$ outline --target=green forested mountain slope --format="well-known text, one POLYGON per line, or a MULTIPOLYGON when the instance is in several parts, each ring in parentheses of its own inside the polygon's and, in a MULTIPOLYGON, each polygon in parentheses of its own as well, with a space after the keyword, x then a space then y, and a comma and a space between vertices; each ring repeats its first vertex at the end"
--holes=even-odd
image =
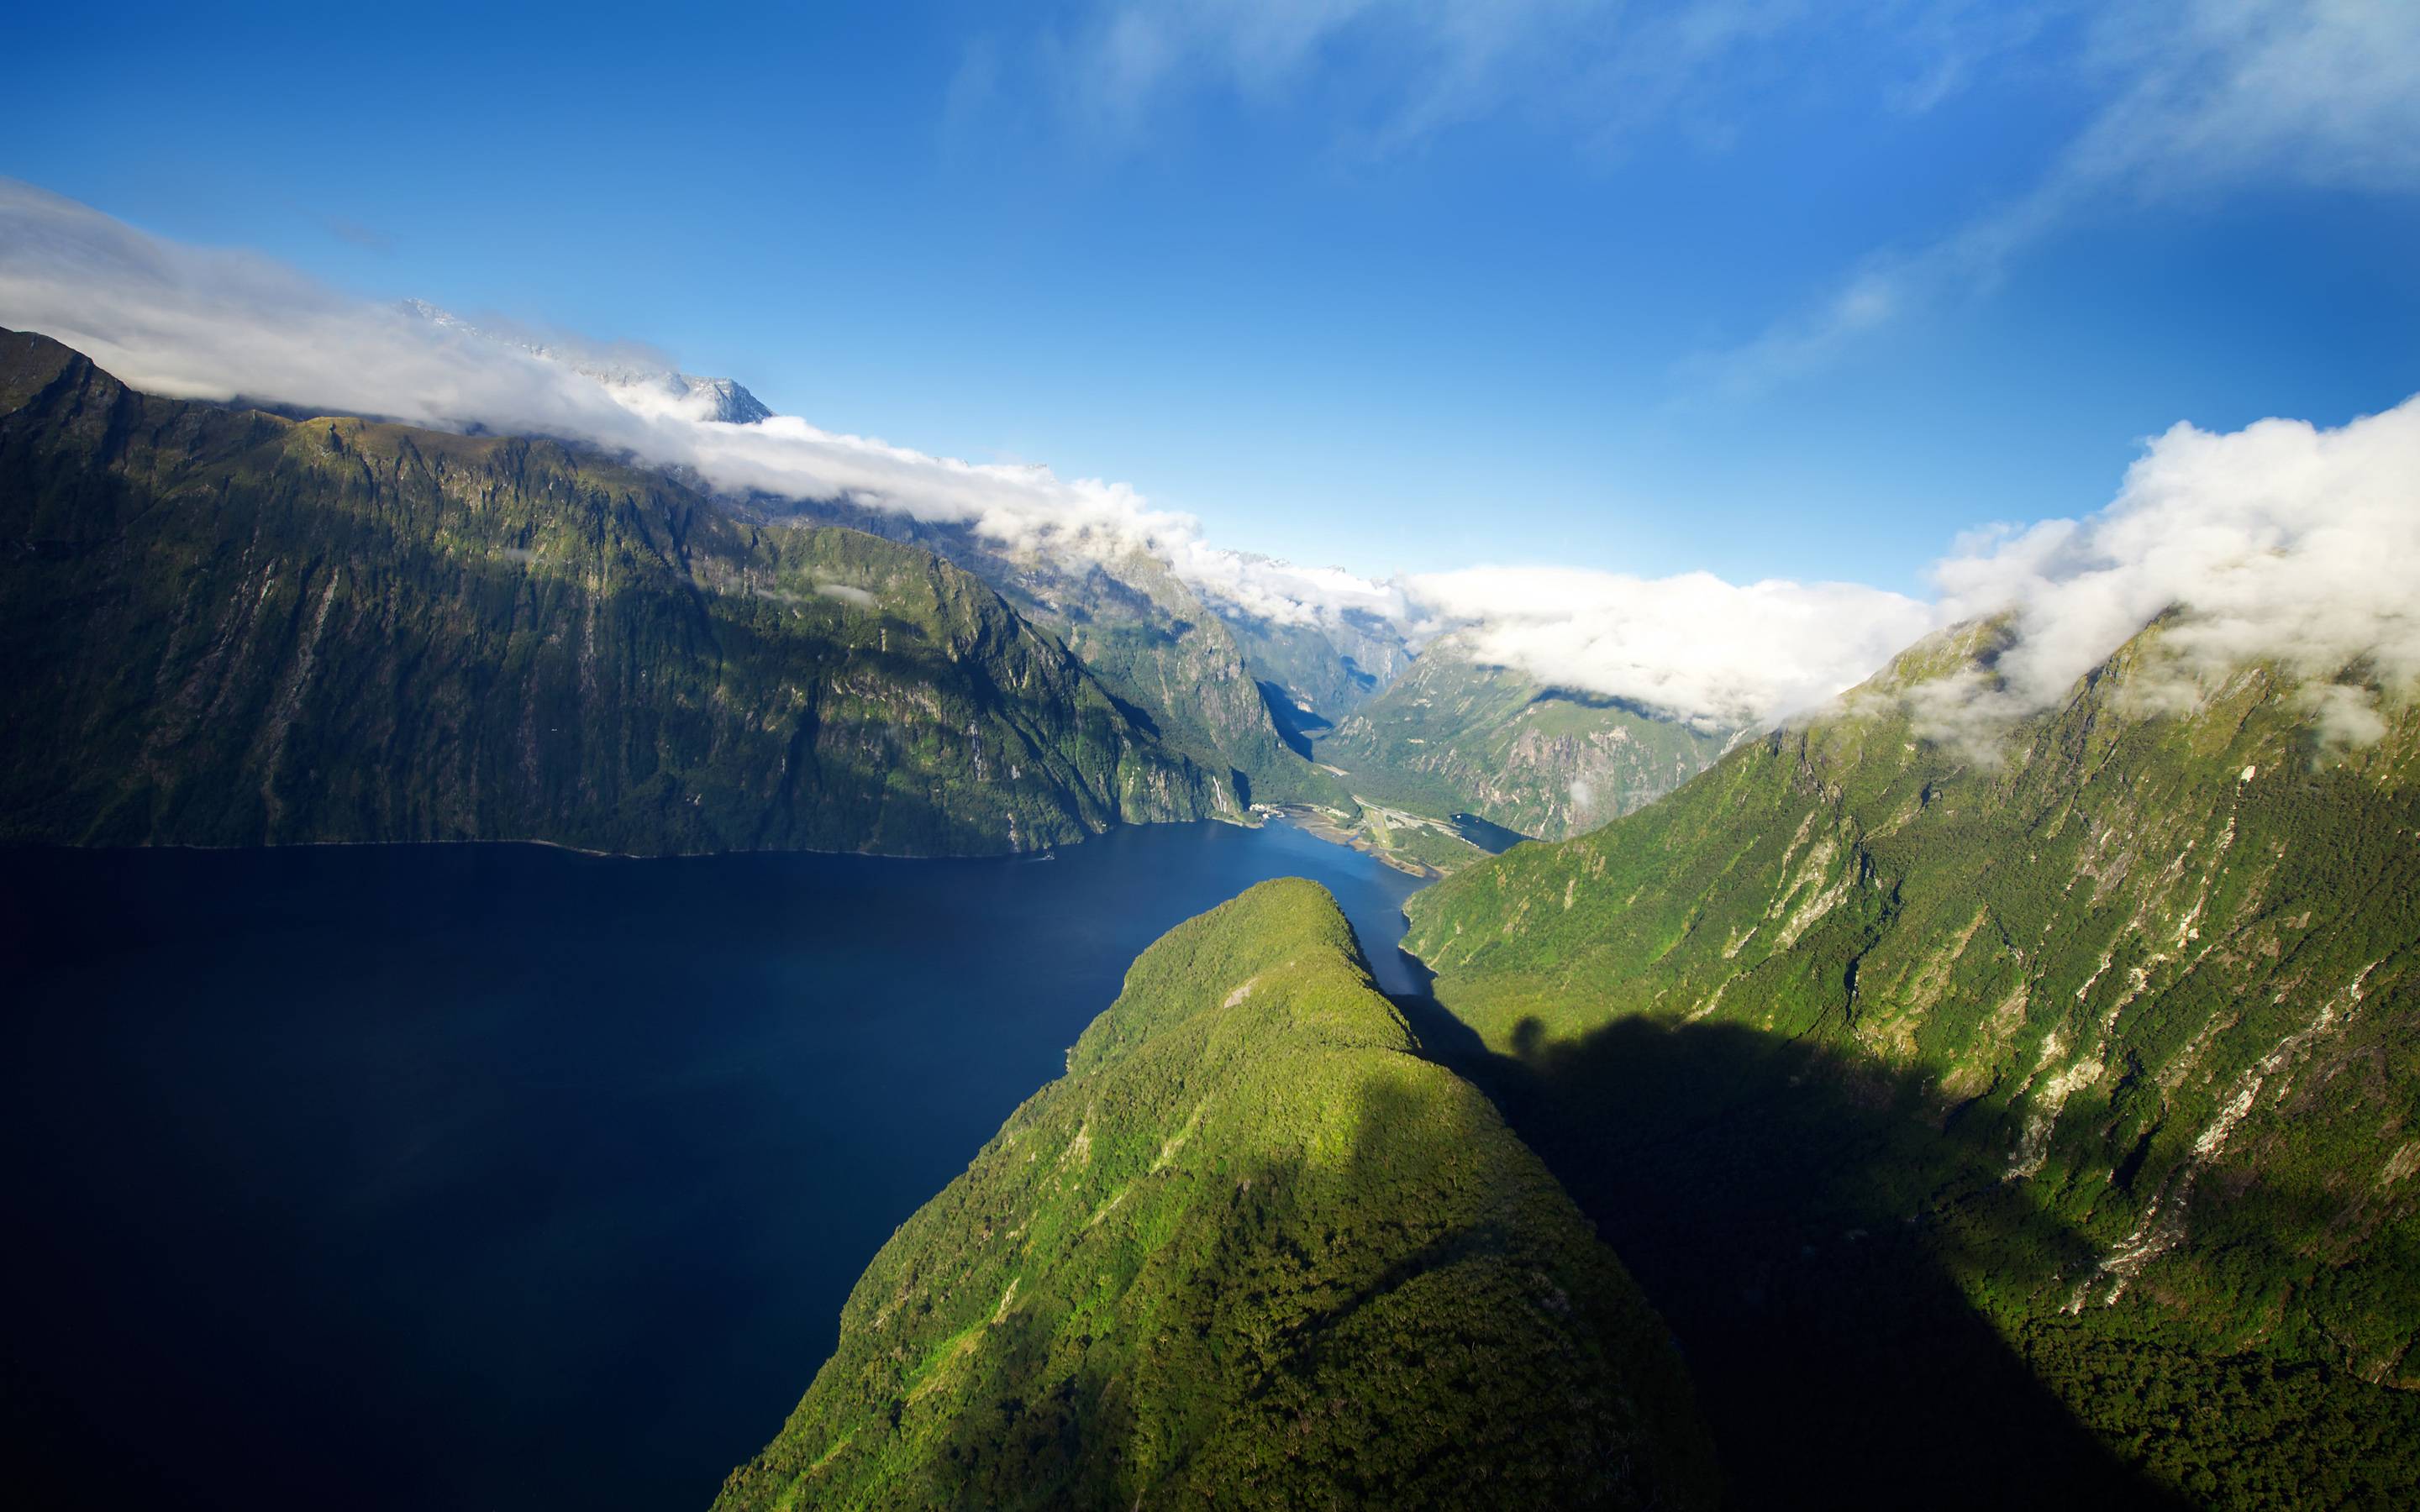
POLYGON ((638 853, 787 847, 911 854, 999 852, 1070 841, 1121 820, 1199 818, 1218 801, 1213 781, 1132 722, 1056 640, 1026 625, 986 587, 928 553, 843 530, 748 525, 657 473, 613 466, 541 440, 464 437, 346 419, 302 422, 137 394, 45 337, 9 333, 0 349, 0 646, 12 671, 0 698, 0 839, 123 844, 528 839, 638 853))
POLYGON ((1221 606, 1218 612, 1233 633, 1254 674, 1295 709, 1312 716, 1315 723, 1331 725, 1393 683, 1411 660, 1402 627, 1377 614, 1355 609, 1316 624, 1288 624, 1257 616, 1242 609, 1221 606))
POLYGON ((1206 767, 1222 759, 1240 779, 1241 795, 1256 803, 1349 802, 1331 776, 1287 745, 1231 626, 1157 559, 1137 551, 1109 569, 1031 583, 1036 617, 1060 627, 1068 643, 1111 691, 1144 709, 1165 740, 1206 767))
POLYGON ((844 1309, 840 1344, 775 1442, 726 1483, 719 1507, 1386 1507, 1693 1506, 1710 1502, 1704 1442, 1663 1328, 1544 1169, 1471 1086, 1421 1057, 1396 1010, 1373 990, 1344 918, 1313 883, 1266 883, 1171 932, 1135 962, 1121 995, 1070 1051, 1068 1074, 1025 1103, 960 1178, 907 1222, 874 1259, 844 1309))
POLYGON ((2231 1505, 2409 1505, 2420 1477, 2420 714, 2392 710, 2385 738, 2355 750, 2323 743, 2311 717, 2316 693, 2262 666, 2194 685, 2182 714, 2156 625, 2076 686, 2067 702, 1980 746, 1931 740, 1910 703, 1960 667, 1988 668, 2002 632, 1982 626, 1921 646, 1835 712, 1738 750, 1675 795, 1577 841, 1520 849, 1416 897, 1411 941, 1529 1133, 1676 1324, 1737 1474, 1745 1435, 1766 1456, 1857 1475, 1951 1473, 1939 1449, 2025 1466, 2025 1489, 2097 1483, 2092 1452, 2074 1444, 2058 1463, 2003 1423, 2052 1406, 2093 1429, 2100 1448, 2196 1501, 2231 1505))
POLYGON ((1450 637, 1432 644, 1401 678, 1343 719, 1317 746, 1318 758, 1348 771, 1344 784, 1358 794, 1433 813, 1467 811, 1521 833, 1555 840, 1579 833, 1653 801, 1705 768, 1722 749, 1728 734, 1541 686, 1517 671, 1479 661, 1466 640, 1450 637))
POLYGON ((756 498, 741 503, 775 518, 809 518, 841 524, 936 551, 1001 592, 1019 613, 1062 638, 1103 686, 1168 749, 1184 755, 1218 780, 1220 803, 1233 803, 1237 813, 1251 802, 1347 802, 1331 777, 1286 744, 1230 625, 1163 562, 1145 551, 1130 550, 1106 561, 993 543, 961 523, 920 520, 904 513, 841 501, 805 502, 756 498))

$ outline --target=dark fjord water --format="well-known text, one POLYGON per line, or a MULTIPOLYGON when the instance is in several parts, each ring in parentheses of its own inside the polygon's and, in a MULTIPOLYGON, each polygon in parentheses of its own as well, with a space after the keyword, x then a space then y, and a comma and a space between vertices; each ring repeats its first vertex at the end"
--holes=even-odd
POLYGON ((1395 949, 1413 880, 1293 829, 1186 825, 1121 830, 1040 861, 901 861, 795 856, 628 862, 520 846, 0 855, 0 978, 8 983, 0 1072, 0 1177, 9 1213, 11 1321, 4 1385, 15 1484, 61 1487, 44 1504, 455 1509, 703 1507, 726 1470, 768 1440, 832 1345, 846 1288, 893 1227, 957 1173, 1017 1103, 1063 1069, 1063 1053, 1151 938, 1263 878, 1304 874, 1337 893, 1388 991, 1411 988, 1395 949))

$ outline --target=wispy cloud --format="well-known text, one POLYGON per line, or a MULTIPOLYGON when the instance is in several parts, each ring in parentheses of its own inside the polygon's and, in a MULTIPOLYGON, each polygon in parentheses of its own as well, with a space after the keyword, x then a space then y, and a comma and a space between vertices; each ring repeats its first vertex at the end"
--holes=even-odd
POLYGON ((324 223, 328 231, 339 239, 365 250, 383 255, 393 252, 395 245, 394 239, 388 234, 356 221, 341 217, 331 217, 324 223))
MULTIPOLYGON (((1973 64, 2026 28, 1964 0, 1906 0, 1847 9, 1799 0, 1111 0, 1080 5, 1024 40, 1018 54, 1040 72, 1066 124, 1096 147, 1131 150, 1177 107, 1204 96, 1224 96, 1261 110, 1311 104, 1326 116, 1337 148, 1383 157, 1474 121, 1508 116, 1528 119, 1598 156, 1620 155, 1639 131, 1668 123, 1706 144, 1729 138, 1734 111, 1798 77, 1793 65, 1807 37, 1853 34, 1867 43, 1862 60, 1876 100, 1908 111, 1928 108, 1962 86, 1973 64)), ((996 69, 1000 54, 985 51, 982 67, 996 69)))
POLYGON ((240 396, 456 428, 471 425, 574 439, 660 465, 689 468, 717 488, 814 500, 846 500, 933 519, 962 522, 1013 548, 1045 543, 1103 556, 1140 548, 1168 552, 1199 535, 1189 517, 1156 509, 1129 486, 1094 479, 1062 479, 1044 468, 970 464, 777 415, 757 424, 713 424, 659 384, 598 380, 639 376, 653 357, 644 347, 580 342, 557 335, 503 340, 473 327, 340 294, 287 266, 245 253, 192 247, 149 236, 86 207, 23 184, 0 179, 0 321, 42 332, 77 347, 124 381, 151 393, 216 399, 240 396))
POLYGON ((1783 317, 1749 341, 1688 363, 1692 375, 1730 391, 1752 393, 1823 367, 1861 337, 1961 294, 1987 288, 2022 255, 2082 218, 2152 202, 2205 201, 2244 186, 2319 187, 2400 194, 2420 190, 2420 8, 2398 0, 2184 0, 2112 6, 2088 27, 2074 69, 2101 85, 2103 102, 2033 184, 1929 243, 1872 252, 1812 306, 1783 317))
MULTIPOLYGON (((1702 572, 1654 579, 1566 567, 1506 565, 1390 580, 1283 563, 1213 543, 1192 517, 1160 509, 1126 483, 1061 478, 1045 468, 964 462, 778 415, 745 425, 711 420, 688 387, 663 384, 651 348, 517 332, 513 339, 339 294, 283 265, 248 254, 178 245, 32 187, 0 179, 0 323, 55 335, 138 389, 200 398, 249 397, 432 424, 553 435, 693 473, 719 490, 855 502, 966 526, 1006 548, 1110 563, 1147 552, 1217 601, 1285 624, 1319 624, 1354 611, 1389 617, 1416 637, 1464 629, 1458 643, 1546 683, 1639 701, 1686 717, 1761 724, 1832 697, 1931 629, 1971 616, 2009 614, 2021 640, 1998 663, 1999 682, 1949 687, 1931 711, 1945 731, 1972 729, 2047 705, 2156 614, 2181 611, 2166 635, 2179 699, 2212 670, 2265 658, 2322 681, 2356 663, 2381 687, 2409 691, 2420 677, 2420 398, 2334 430, 2276 419, 2222 435, 2181 424, 2152 441, 2099 514, 1976 533, 1935 566, 1932 603, 1850 583, 1727 582, 1702 572)), ((2312 707, 2334 736, 2355 741, 2381 728, 2370 692, 2321 686, 2312 707)))

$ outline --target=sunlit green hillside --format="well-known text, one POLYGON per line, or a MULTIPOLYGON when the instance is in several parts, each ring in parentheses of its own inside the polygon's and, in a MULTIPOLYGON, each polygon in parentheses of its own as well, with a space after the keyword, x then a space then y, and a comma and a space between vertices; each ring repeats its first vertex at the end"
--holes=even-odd
POLYGON ((1410 946, 1439 971, 1438 997, 1479 1041, 1465 1049, 1676 1323, 1736 1473, 1780 1495, 1797 1465, 1821 1464, 1886 1498, 1979 1458, 2038 1494, 2109 1488, 2120 1466, 2218 1505, 2403 1504, 2420 1478, 2420 715, 2390 702, 2384 737, 2358 748, 2330 741, 2314 711, 2355 693, 2298 685, 2264 666, 2186 679, 2153 626, 2077 685, 2059 706, 2008 727, 1964 721, 1943 679, 1970 669, 1988 686, 2001 631, 1978 626, 1919 647, 1838 709, 1745 747, 1667 800, 1567 844, 1524 847, 1418 896, 1410 946))
POLYGON ((1687 1506, 1710 1504, 1709 1464, 1683 1376, 1663 1328, 1549 1176, 1471 1086, 1421 1057, 1401 1016, 1373 987, 1343 917, 1313 883, 1269 882, 1170 933, 1135 963, 1120 996, 1070 1051, 1067 1073, 1021 1106, 958 1180, 908 1221, 870 1264, 843 1312, 841 1343, 774 1443, 726 1484, 721 1507, 1687 1506))

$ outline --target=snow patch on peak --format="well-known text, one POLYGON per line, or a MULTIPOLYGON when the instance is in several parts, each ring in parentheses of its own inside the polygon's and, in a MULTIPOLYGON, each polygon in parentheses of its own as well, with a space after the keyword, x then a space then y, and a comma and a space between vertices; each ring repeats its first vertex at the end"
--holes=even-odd
POLYGON ((774 412, 736 379, 692 376, 672 368, 568 349, 553 343, 531 340, 482 328, 424 300, 407 299, 399 306, 409 316, 463 336, 514 347, 593 379, 625 408, 644 417, 752 425, 771 418, 774 412))

